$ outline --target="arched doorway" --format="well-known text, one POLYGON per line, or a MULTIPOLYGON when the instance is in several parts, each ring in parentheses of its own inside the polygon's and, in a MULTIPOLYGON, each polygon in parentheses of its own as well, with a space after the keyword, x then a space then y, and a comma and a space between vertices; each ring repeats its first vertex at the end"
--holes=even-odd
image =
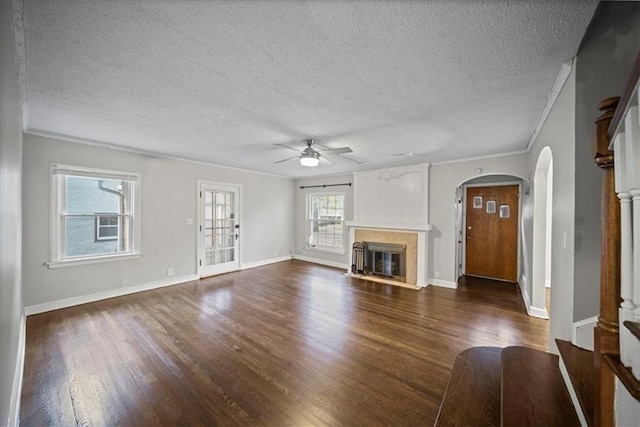
POLYGON ((544 147, 540 153, 537 160, 534 174, 533 197, 533 227, 532 273, 531 301, 530 314, 537 317, 548 318, 549 314, 547 308, 547 287, 553 287, 551 280, 551 251, 553 180, 553 163, 552 152, 549 147, 544 147))

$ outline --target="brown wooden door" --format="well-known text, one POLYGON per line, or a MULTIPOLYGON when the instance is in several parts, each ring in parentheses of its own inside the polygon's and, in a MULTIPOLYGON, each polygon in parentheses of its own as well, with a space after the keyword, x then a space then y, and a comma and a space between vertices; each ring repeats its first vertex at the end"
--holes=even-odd
POLYGON ((508 185, 507 186, 467 187, 466 226, 466 263, 465 274, 470 275, 499 279, 513 282, 517 281, 518 210, 519 185, 508 185))

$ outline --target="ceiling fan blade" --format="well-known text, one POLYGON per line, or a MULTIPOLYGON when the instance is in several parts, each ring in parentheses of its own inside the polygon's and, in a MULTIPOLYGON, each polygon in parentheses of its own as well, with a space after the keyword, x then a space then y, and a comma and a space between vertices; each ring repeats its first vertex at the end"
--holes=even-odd
POLYGON ((329 157, 320 156, 319 159, 321 163, 324 161, 326 161, 333 165, 337 164, 328 158, 329 157))
POLYGON ((298 157, 300 156, 295 156, 293 157, 292 157, 284 159, 277 161, 273 162, 276 163, 281 163, 291 160, 300 158, 298 157))
POLYGON ((359 164, 363 164, 365 165, 369 163, 366 161, 361 160, 355 157, 343 154, 341 154, 341 156, 347 159, 357 163, 359 164))
POLYGON ((350 153, 353 151, 350 147, 342 147, 340 148, 339 148, 319 150, 323 155, 328 154, 334 155, 350 153))
POLYGON ((275 146, 281 146, 287 148, 288 148, 295 151, 299 153, 302 151, 300 150, 295 148, 288 145, 283 144, 279 143, 274 143, 275 146))
POLYGON ((397 157, 415 157, 424 156, 428 154, 429 153, 421 153, 407 152, 403 152, 401 153, 396 153, 392 154, 392 156, 397 157))

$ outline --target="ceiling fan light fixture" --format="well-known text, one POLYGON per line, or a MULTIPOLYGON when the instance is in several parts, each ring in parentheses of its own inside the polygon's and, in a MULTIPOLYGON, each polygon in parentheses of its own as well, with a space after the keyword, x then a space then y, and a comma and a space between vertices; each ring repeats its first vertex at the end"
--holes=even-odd
POLYGON ((302 166, 311 167, 315 167, 319 165, 319 159, 315 153, 303 153, 300 157, 300 163, 302 166))

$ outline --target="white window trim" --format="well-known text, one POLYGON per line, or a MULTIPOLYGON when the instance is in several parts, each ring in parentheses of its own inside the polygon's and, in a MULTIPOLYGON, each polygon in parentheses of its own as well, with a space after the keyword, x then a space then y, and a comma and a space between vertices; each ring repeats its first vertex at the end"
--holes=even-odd
POLYGON ((306 240, 305 249, 313 251, 342 255, 346 254, 346 246, 345 242, 346 234, 346 221, 344 213, 345 206, 343 205, 343 220, 342 218, 343 228, 342 232, 343 236, 343 248, 328 246, 312 246, 308 245, 308 240, 311 233, 310 226, 311 219, 310 217, 311 201, 312 197, 325 196, 343 196, 343 203, 346 201, 346 192, 308 192, 306 195, 305 224, 305 242, 306 240))
POLYGON ((104 213, 106 214, 97 214, 95 217, 95 240, 100 242, 103 241, 110 241, 117 240, 117 236, 113 236, 101 237, 100 234, 100 230, 103 229, 111 228, 115 227, 117 229, 120 225, 120 217, 123 215, 115 214, 110 214, 104 213), (115 226, 113 225, 100 225, 100 218, 110 218, 112 217, 118 217, 118 222, 115 226))
POLYGON ((141 214, 140 203, 141 174, 137 173, 125 172, 59 164, 51 162, 50 167, 50 260, 46 264, 49 269, 57 268, 139 258, 142 254, 140 248, 140 218, 141 214), (131 240, 129 250, 126 252, 63 258, 64 236, 60 214, 63 201, 66 196, 66 188, 61 185, 61 178, 65 175, 83 176, 94 178, 117 179, 130 181, 133 195, 133 202, 130 207, 130 213, 132 225, 131 240))
POLYGON ((137 259, 142 257, 142 253, 122 253, 118 254, 112 254, 78 258, 80 259, 68 259, 56 261, 51 261, 46 264, 49 269, 53 269, 76 266, 118 261, 133 259, 137 259))

